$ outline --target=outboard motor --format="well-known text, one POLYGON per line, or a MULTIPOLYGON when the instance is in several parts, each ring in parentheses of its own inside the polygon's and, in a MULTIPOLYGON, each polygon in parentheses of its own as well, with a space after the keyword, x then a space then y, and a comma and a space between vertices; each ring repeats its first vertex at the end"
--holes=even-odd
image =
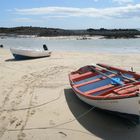
POLYGON ((43 48, 45 51, 48 50, 48 46, 47 48, 46 44, 43 44, 43 48))

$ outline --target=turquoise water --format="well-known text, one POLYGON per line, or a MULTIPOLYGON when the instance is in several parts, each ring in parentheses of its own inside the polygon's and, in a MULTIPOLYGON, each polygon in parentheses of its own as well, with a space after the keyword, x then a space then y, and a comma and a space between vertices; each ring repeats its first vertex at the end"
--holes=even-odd
POLYGON ((55 51, 70 51, 87 52, 97 52, 122 53, 140 53, 140 38, 134 39, 105 39, 87 40, 63 40, 65 39, 50 40, 43 38, 2 38, 4 39, 0 39, 0 44, 3 44, 5 48, 35 48, 42 49, 42 45, 45 44, 47 45, 50 50, 55 51))

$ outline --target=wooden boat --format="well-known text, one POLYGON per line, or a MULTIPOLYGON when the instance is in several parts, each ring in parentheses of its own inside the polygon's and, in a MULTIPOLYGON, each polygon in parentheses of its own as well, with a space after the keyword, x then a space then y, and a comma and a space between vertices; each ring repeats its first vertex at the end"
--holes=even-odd
POLYGON ((38 50, 24 49, 10 48, 11 53, 12 53, 15 58, 15 59, 19 60, 20 59, 25 59, 36 58, 45 57, 49 57, 51 55, 51 51, 47 50, 38 50))
POLYGON ((140 74, 139 74, 135 72, 122 69, 110 66, 103 64, 98 64, 95 66, 91 65, 85 66, 76 71, 70 73, 69 76, 70 83, 72 88, 78 97, 83 101, 92 106, 105 110, 117 113, 121 116, 125 115, 126 118, 126 115, 128 119, 131 119, 135 121, 135 122, 139 122, 140 114, 140 74))

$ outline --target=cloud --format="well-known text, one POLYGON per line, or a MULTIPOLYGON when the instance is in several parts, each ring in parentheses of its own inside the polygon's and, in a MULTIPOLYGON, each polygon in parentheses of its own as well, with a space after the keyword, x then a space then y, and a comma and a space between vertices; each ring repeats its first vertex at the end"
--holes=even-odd
POLYGON ((19 22, 31 22, 33 20, 29 18, 15 18, 14 21, 19 22))
POLYGON ((120 4, 129 4, 135 2, 132 0, 114 0, 112 1, 120 4))
POLYGON ((14 22, 18 22, 21 23, 19 22, 24 23, 28 23, 39 22, 39 20, 37 20, 30 18, 25 18, 27 17, 23 18, 25 17, 21 18, 17 18, 13 19, 14 22))
POLYGON ((81 8, 63 7, 42 7, 38 8, 24 9, 15 9, 16 13, 20 14, 21 15, 32 15, 37 16, 39 15, 53 17, 71 17, 71 16, 76 17, 89 17, 106 18, 125 18, 140 17, 140 4, 135 4, 137 5, 130 5, 117 7, 105 8, 101 9, 93 8, 81 8))

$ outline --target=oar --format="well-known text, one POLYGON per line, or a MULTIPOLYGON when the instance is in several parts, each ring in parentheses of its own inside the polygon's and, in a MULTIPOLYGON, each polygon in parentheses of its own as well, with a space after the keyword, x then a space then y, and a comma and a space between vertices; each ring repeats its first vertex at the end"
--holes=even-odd
MULTIPOLYGON (((138 81, 133 79, 123 75, 122 73, 118 73, 107 69, 108 68, 103 69, 101 69, 107 71, 114 74, 119 74, 124 78, 133 82, 140 82, 138 81)), ((98 64, 97 65, 104 68, 102 65, 98 64)))
POLYGON ((91 66, 93 67, 90 67, 92 71, 96 72, 108 78, 113 82, 119 85, 124 85, 124 83, 117 80, 117 79, 109 77, 108 75, 98 70, 97 70, 95 66, 91 66))

